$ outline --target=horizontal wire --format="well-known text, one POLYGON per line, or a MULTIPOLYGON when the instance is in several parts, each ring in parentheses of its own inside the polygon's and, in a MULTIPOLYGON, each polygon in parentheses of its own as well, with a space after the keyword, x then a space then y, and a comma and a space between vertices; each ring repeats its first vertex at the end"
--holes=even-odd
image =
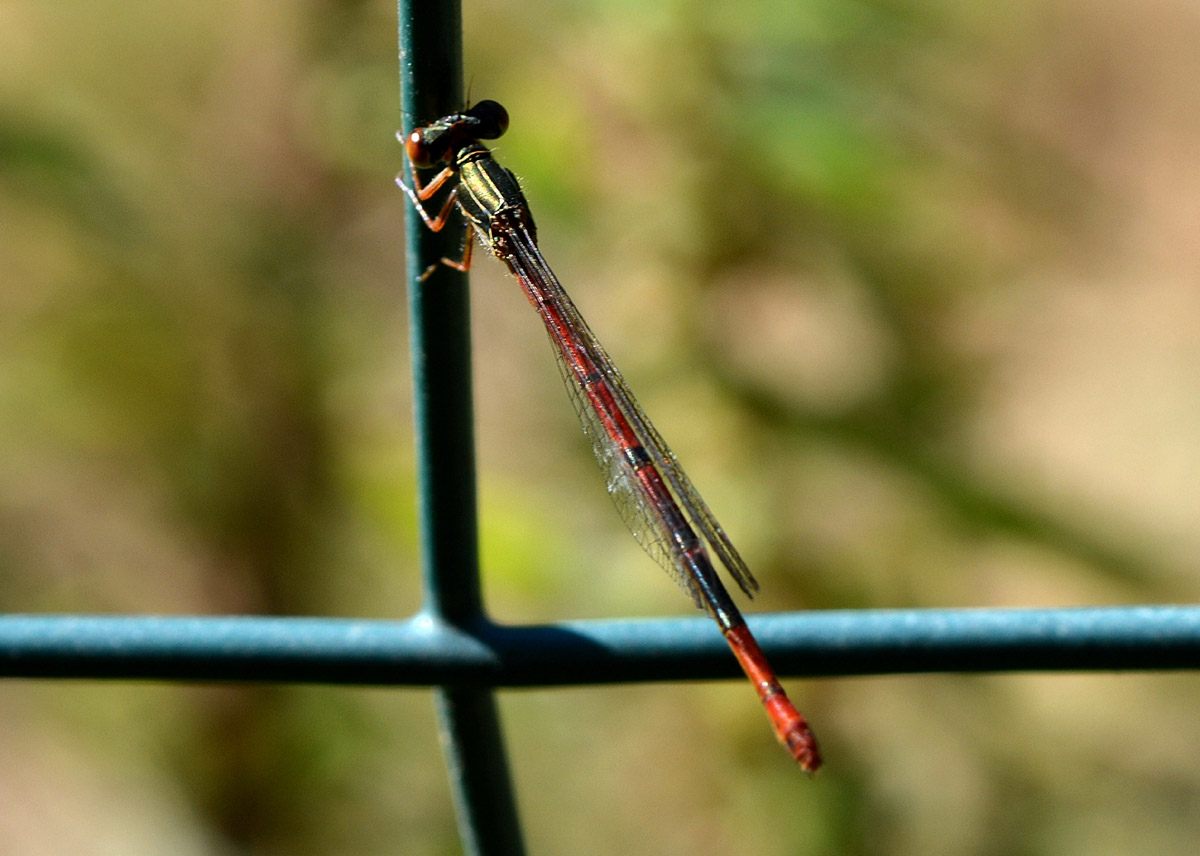
MULTIPOLYGON (((187 682, 252 682, 395 686, 528 686, 722 679, 740 675, 722 637, 707 618, 593 620, 507 627, 480 620, 466 629, 420 614, 398 621, 293 617, 14 615, 0 617, 0 677, 76 679, 144 679, 187 682)), ((947 672, 1154 670, 1200 669, 1200 606, 1134 606, 1058 609, 956 609, 831 611, 753 615, 748 622, 781 675, 815 677, 947 672)))

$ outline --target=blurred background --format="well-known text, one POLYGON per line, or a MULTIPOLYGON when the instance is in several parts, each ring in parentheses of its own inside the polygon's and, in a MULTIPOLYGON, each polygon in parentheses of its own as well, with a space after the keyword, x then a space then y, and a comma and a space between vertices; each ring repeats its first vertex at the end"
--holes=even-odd
MULTIPOLYGON (((525 182, 546 254, 765 587, 753 609, 1093 605, 1200 601, 1200 256, 1196 247, 1200 205, 1200 10, 1180 0, 987 4, 869 0, 467 2, 464 8, 469 96, 505 102, 513 122, 496 155, 525 182)), ((395 9, 385 2, 7 2, 0 7, 0 609, 11 612, 409 616, 419 603, 402 242, 395 9)), ((740 682, 508 692, 500 702, 531 853, 982 854, 1192 853, 1200 827, 1200 683, 1194 674, 888 677, 787 683, 822 737, 828 768, 810 782, 776 746, 750 691, 740 682)), ((8 854, 451 854, 460 851, 428 691, 3 681, 0 690, 0 850, 8 854)), ((483 562, 489 603, 501 621, 692 613, 687 600, 639 549, 612 509, 560 382, 540 323, 499 263, 482 257, 473 275, 483 562)))

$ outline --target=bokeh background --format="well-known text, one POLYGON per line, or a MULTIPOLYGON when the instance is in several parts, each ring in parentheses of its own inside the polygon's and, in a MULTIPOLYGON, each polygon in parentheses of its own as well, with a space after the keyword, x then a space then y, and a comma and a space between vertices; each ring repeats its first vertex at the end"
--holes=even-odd
MULTIPOLYGON (((539 221, 544 251, 765 586, 755 609, 1096 605, 1200 600, 1200 167, 1200 10, 1183 0, 1021 0, 1006 4, 872 0, 466 2, 464 16, 470 97, 504 101, 513 119, 497 155, 522 177, 539 221)), ((6 2, 0 8, 0 609, 21 612, 408 616, 419 603, 403 264, 394 7, 384 2, 6 2)), ((821 735, 829 766, 815 781, 798 774, 773 741, 749 690, 739 682, 508 692, 500 700, 531 853, 1052 854, 1193 853, 1200 828, 1200 684, 1193 674, 885 677, 788 683, 821 735)), ((7 854, 451 854, 459 849, 427 691, 7 681, 0 685, 0 850, 7 854)), ((483 554, 488 600, 502 621, 690 613, 688 603, 629 537, 609 505, 535 316, 500 264, 483 258, 473 278, 483 554)))

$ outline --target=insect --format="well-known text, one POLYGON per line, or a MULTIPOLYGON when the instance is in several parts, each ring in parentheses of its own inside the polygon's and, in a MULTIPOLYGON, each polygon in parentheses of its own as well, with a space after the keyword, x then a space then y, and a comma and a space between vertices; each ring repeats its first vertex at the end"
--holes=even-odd
MULTIPOLYGON (((572 402, 604 473, 616 506, 639 543, 716 622, 737 659, 754 686, 780 740, 803 769, 812 773, 821 766, 820 750, 807 722, 793 705, 713 566, 710 548, 740 588, 751 597, 758 589, 757 581, 600 344, 540 252, 531 210, 514 174, 499 164, 481 141, 499 138, 508 129, 508 112, 498 102, 487 100, 412 130, 402 141, 409 161, 412 187, 396 178, 426 225, 435 232, 442 231, 456 206, 485 247, 506 264, 545 324, 572 402), (422 205, 449 182, 454 182, 437 216, 431 216, 422 205), (417 170, 441 165, 442 169, 422 186, 417 170)), ((442 259, 442 263, 464 272, 470 267, 472 243, 468 234, 461 260, 442 259)), ((422 280, 437 267, 436 263, 424 272, 422 280)))

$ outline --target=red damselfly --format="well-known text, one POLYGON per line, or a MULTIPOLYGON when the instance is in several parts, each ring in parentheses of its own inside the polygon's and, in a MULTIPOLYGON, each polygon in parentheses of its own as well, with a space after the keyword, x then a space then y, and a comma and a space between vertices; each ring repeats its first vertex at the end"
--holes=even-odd
MULTIPOLYGON (((571 398, 623 519, 644 548, 717 623, 732 651, 754 685, 779 738, 803 769, 813 772, 822 764, 817 743, 806 721, 792 704, 713 566, 701 536, 743 591, 752 597, 759 585, 654 426, 636 401, 623 378, 540 253, 531 212, 514 174, 497 163, 481 141, 499 138, 508 127, 508 112, 495 101, 481 101, 464 112, 451 114, 414 130, 403 141, 410 164, 412 187, 396 178, 429 229, 440 232, 457 206, 486 248, 506 263, 545 323, 571 398), (422 205, 451 180, 457 179, 437 216, 431 216, 422 205), (416 170, 445 165, 423 186, 416 170)), ((461 260, 442 259, 443 263, 464 272, 470 265, 472 243, 469 233, 461 260)))

